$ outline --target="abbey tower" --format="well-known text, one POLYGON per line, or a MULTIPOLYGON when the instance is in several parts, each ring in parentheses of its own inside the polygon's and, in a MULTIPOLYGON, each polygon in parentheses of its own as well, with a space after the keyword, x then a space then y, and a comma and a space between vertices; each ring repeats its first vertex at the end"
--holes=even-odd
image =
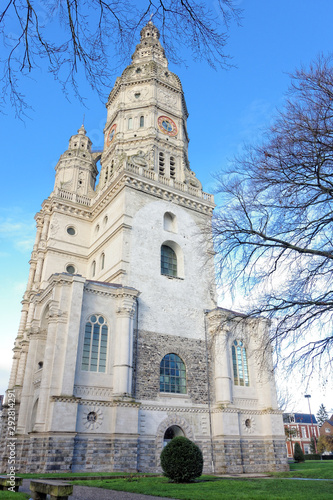
MULTIPOLYGON (((201 184, 189 167, 186 105, 180 79, 169 70, 157 27, 150 21, 143 29, 131 63, 117 79, 108 99, 103 152, 95 152, 83 126, 70 138, 69 145, 57 164, 54 189, 36 216, 37 230, 19 330, 15 343, 9 390, 15 393, 17 418, 17 457, 20 471, 99 470, 158 471, 161 448, 176 435, 184 435, 197 443, 203 451, 206 471, 225 472, 244 472, 285 469, 285 443, 281 413, 277 409, 275 386, 268 355, 265 365, 257 354, 268 327, 264 320, 244 320, 239 314, 217 307, 214 277, 214 253, 208 236, 214 204, 212 195, 203 192, 201 184), (99 161, 101 166, 97 185, 99 161)), ((6 470, 7 456, 4 451, 1 464, 6 470)))

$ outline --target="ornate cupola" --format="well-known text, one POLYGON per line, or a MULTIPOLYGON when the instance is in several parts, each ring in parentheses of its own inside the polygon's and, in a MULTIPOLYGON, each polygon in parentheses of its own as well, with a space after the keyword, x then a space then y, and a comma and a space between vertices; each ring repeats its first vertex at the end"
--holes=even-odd
POLYGON ((155 25, 150 20, 147 25, 143 27, 140 33, 141 38, 140 43, 136 46, 136 50, 132 56, 132 60, 134 64, 143 62, 147 60, 151 61, 152 60, 157 62, 162 65, 166 68, 168 67, 168 62, 166 57, 165 52, 159 41, 160 35, 159 31, 155 25))
POLYGON ((107 110, 107 122, 104 131, 105 135, 104 150, 101 160, 102 166, 98 190, 102 190, 112 182, 118 170, 124 168, 125 164, 151 171, 154 178, 158 177, 162 183, 166 179, 182 184, 186 183, 201 190, 201 185, 189 167, 188 152, 187 118, 188 114, 181 82, 177 75, 169 71, 167 58, 159 40, 159 31, 150 20, 141 31, 141 39, 132 57, 132 62, 117 79, 106 104, 107 110))
POLYGON ((98 158, 96 154, 91 152, 92 141, 86 135, 86 131, 83 124, 78 130, 76 134, 70 137, 68 150, 62 154, 55 168, 56 174, 54 190, 55 195, 60 189, 62 194, 67 192, 85 196, 94 196, 94 191, 97 172, 96 161, 98 158))

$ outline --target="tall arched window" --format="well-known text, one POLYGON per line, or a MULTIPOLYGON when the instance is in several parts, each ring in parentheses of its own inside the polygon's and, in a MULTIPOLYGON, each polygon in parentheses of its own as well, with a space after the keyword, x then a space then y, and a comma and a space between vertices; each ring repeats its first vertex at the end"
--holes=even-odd
POLYGON ((101 372, 106 372, 107 341, 108 333, 108 326, 104 317, 100 315, 91 315, 85 326, 82 365, 82 370, 86 371, 101 372))
POLYGON ((184 363, 179 356, 173 353, 168 353, 170 354, 165 355, 161 362, 160 367, 160 392, 176 393, 185 394, 186 392, 186 369, 184 363))
POLYGON ((102 271, 104 269, 105 261, 105 255, 106 254, 102 253, 101 258, 101 267, 102 271))
POLYGON ((93 261, 92 266, 92 274, 93 278, 95 276, 96 268, 96 263, 97 262, 93 261))
POLYGON ((144 116, 140 116, 140 128, 144 127, 144 116))
POLYGON ((162 245, 161 248, 161 274, 169 276, 172 276, 176 277, 177 275, 177 258, 176 254, 172 248, 166 245, 162 245))
POLYGON ((249 386, 249 378, 247 358, 246 349, 242 341, 235 340, 232 346, 233 374, 234 372, 234 384, 242 386, 249 386))
POLYGON ((129 130, 133 128, 133 120, 134 119, 130 118, 128 120, 128 128, 129 130))

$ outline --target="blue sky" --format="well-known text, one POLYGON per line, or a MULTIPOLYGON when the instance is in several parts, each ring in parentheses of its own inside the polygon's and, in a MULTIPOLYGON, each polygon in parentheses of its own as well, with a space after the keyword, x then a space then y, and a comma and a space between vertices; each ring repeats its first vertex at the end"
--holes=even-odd
MULTIPOLYGON (((226 167, 229 159, 240 151, 244 143, 259 140, 262 129, 273 119, 276 108, 282 105, 284 96, 289 84, 289 73, 302 64, 306 65, 320 53, 328 54, 332 49, 333 0, 250 0, 240 0, 236 3, 244 10, 242 26, 233 26, 226 49, 236 67, 226 71, 215 71, 206 64, 192 61, 189 54, 183 53, 187 59, 187 67, 170 65, 170 69, 179 75, 182 82, 189 112, 188 128, 190 140, 189 154, 191 167, 202 182, 205 191, 213 192, 215 183, 213 175, 226 167)), ((34 215, 53 188, 55 166, 61 154, 67 149, 70 136, 80 127, 84 114, 87 133, 95 146, 103 145, 103 129, 106 117, 105 105, 82 81, 81 89, 86 99, 86 107, 72 97, 68 102, 60 87, 42 66, 30 79, 22 80, 24 93, 32 108, 24 122, 16 118, 9 105, 0 117, 0 125, 2 140, 2 176, 0 206, 0 261, 2 282, 0 304, 2 316, 1 341, 0 395, 7 387, 13 345, 20 317, 20 301, 26 285, 29 267, 28 263, 35 235, 34 215)), ((316 412, 322 401, 328 410, 333 406, 333 390, 326 390, 316 377, 308 390, 312 395, 312 411, 316 412)), ((295 409, 309 411, 301 389, 300 397, 295 409)), ((300 377, 294 373, 291 384, 300 384, 300 377)), ((213 8, 215 2, 206 2, 213 8)), ((111 89, 115 81, 109 81, 111 89)))

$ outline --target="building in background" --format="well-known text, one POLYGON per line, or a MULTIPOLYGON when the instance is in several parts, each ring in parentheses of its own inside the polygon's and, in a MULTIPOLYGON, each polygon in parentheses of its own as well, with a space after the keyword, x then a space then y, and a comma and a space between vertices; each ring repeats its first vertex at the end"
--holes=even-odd
POLYGON ((320 436, 331 436, 333 439, 333 415, 331 415, 330 419, 326 420, 320 428, 320 436))
POLYGON ((289 459, 293 457, 295 442, 299 442, 304 454, 308 454, 311 453, 310 447, 311 441, 311 437, 319 438, 319 427, 315 415, 299 413, 283 413, 283 419, 286 437, 287 455, 289 459))
MULTIPOLYGON (((30 263, 30 271, 14 353, 9 389, 15 394, 17 419, 16 462, 19 471, 160 471, 159 457, 164 445, 175 436, 184 435, 197 443, 203 451, 206 472, 248 472, 286 469, 286 458, 282 414, 278 409, 270 353, 261 349, 267 338, 268 322, 259 318, 248 319, 217 306, 214 270, 214 253, 210 237, 211 219, 214 206, 213 196, 204 192, 188 161, 187 108, 180 80, 169 69, 157 28, 150 21, 143 29, 131 63, 117 79, 108 99, 104 151, 93 152, 83 124, 69 140, 69 146, 57 163, 54 189, 36 216, 37 232, 30 263)), ((3 470, 7 464, 5 432, 1 446, 3 470)))

